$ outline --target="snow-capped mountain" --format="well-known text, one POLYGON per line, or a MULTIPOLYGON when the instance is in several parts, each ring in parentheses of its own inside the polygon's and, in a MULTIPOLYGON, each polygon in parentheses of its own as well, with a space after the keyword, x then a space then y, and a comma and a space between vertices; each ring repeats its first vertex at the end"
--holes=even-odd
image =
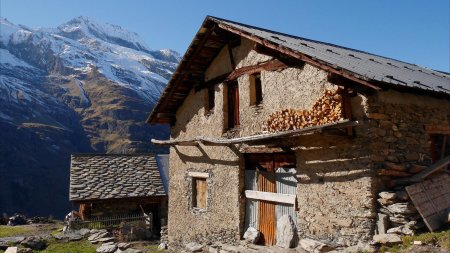
POLYGON ((34 214, 52 214, 61 215, 67 211, 67 196, 69 157, 71 153, 88 152, 149 152, 160 151, 150 145, 150 137, 165 138, 168 134, 168 129, 163 127, 150 127, 145 124, 145 118, 156 102, 180 59, 180 55, 171 49, 152 50, 138 35, 119 26, 101 22, 85 17, 78 17, 55 28, 44 28, 34 29, 21 25, 14 24, 0 17, 0 182, 0 210, 8 212, 22 211, 34 214), (57 189, 55 198, 42 198, 48 194, 54 194, 57 189), (40 207, 36 210, 37 200, 40 207))

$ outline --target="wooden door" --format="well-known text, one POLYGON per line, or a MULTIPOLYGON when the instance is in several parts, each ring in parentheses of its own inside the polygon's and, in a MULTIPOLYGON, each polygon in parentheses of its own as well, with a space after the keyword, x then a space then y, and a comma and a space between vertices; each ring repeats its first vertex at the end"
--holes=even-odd
MULTIPOLYGON (((260 242, 264 245, 274 245, 276 242, 276 214, 275 212, 276 206, 275 202, 263 201, 261 199, 259 207, 259 230, 261 234, 260 242)), ((258 190, 266 192, 276 192, 275 173, 271 172, 274 170, 266 172, 260 172, 258 176, 258 190)))

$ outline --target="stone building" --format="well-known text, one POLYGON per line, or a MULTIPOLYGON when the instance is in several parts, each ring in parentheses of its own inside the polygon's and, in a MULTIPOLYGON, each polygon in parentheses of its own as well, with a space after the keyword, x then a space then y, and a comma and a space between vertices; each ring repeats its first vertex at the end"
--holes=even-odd
POLYGON ((167 217, 167 181, 165 175, 166 164, 164 156, 160 157, 152 154, 135 154, 131 155, 121 154, 73 154, 71 157, 70 176, 70 193, 69 198, 72 203, 80 206, 79 211, 83 220, 89 220, 95 218, 103 218, 126 217, 134 215, 141 215, 143 211, 147 214, 152 213, 153 230, 159 232, 161 225, 161 218, 165 224, 167 217))
POLYGON ((289 215, 295 225, 297 238, 310 238, 340 245, 353 245, 371 240, 375 232, 379 192, 395 185, 397 181, 379 174, 387 162, 400 165, 411 164, 427 166, 449 154, 447 137, 450 132, 450 74, 356 50, 267 30, 214 17, 207 17, 197 33, 158 103, 147 120, 151 124, 171 124, 171 140, 152 140, 155 144, 170 145, 170 186, 168 234, 169 246, 176 248, 193 241, 204 244, 216 242, 237 243, 249 227, 254 227, 262 233, 261 243, 267 245, 275 244, 277 239, 277 222, 282 216, 289 215), (439 146, 438 152, 433 151, 432 146, 439 146))

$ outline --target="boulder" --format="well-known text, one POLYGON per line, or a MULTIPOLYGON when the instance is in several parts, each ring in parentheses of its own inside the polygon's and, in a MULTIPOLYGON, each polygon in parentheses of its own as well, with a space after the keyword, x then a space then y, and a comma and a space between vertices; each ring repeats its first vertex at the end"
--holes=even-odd
POLYGON ((389 218, 386 214, 380 213, 378 213, 377 216, 377 224, 376 222, 378 234, 385 234, 388 228, 389 224, 389 218))
POLYGON ((260 233, 256 228, 250 227, 249 227, 245 233, 244 232, 243 238, 247 241, 251 243, 256 244, 258 241, 260 237, 260 233))
POLYGON ((0 238, 0 249, 6 249, 10 246, 16 245, 21 243, 24 239, 25 241, 25 237, 17 236, 19 237, 6 237, 0 238))
POLYGON ((120 250, 125 250, 130 247, 130 244, 128 243, 118 243, 117 245, 120 250))
POLYGON ((26 238, 23 242, 22 240, 21 245, 26 246, 24 247, 30 248, 34 250, 41 250, 45 248, 46 248, 47 244, 46 241, 39 237, 32 237, 34 236, 26 238))
POLYGON ((102 231, 98 231, 100 232, 95 233, 88 237, 88 240, 92 242, 98 242, 96 241, 102 238, 108 237, 109 235, 110 234, 106 231, 107 232, 102 231))
POLYGON ((380 192, 379 194, 380 198, 388 200, 395 200, 396 198, 396 193, 394 192, 380 192))
POLYGON ((104 244, 102 245, 98 248, 96 250, 97 253, 112 253, 116 251, 117 247, 115 244, 104 244))
POLYGON ((124 253, 142 253, 142 251, 140 250, 135 249, 131 248, 129 248, 123 251, 120 252, 124 253))
POLYGON ((402 234, 411 236, 414 235, 415 235, 415 231, 410 227, 405 225, 402 229, 402 234))
POLYGON ((381 198, 380 197, 377 201, 382 205, 384 206, 393 204, 396 202, 393 200, 381 198))
POLYGON ((395 214, 409 214, 416 213, 417 211, 415 207, 409 203, 397 203, 390 205, 386 206, 386 209, 395 214))
POLYGON ((376 243, 390 245, 401 243, 402 241, 400 236, 396 234, 383 234, 379 235, 374 235, 373 237, 373 241, 376 243))
POLYGON ((398 226, 400 227, 396 227, 388 229, 387 232, 389 234, 402 234, 402 230, 403 226, 398 226))
POLYGON ((290 215, 283 215, 283 216, 279 218, 277 222, 276 239, 277 242, 276 245, 285 249, 293 247, 294 241, 295 241, 296 231, 295 223, 290 215))
POLYGON ((201 252, 203 247, 204 246, 200 244, 195 242, 192 242, 188 243, 185 247, 187 251, 192 252, 201 252))
POLYGON ((29 248, 19 248, 17 252, 18 253, 33 253, 33 250, 29 248))
POLYGON ((160 243, 158 247, 158 250, 166 250, 167 248, 167 244, 163 242, 164 243, 160 243))
POLYGON ((18 253, 18 247, 8 247, 4 253, 18 253))
POLYGON ((105 238, 100 238, 96 240, 96 242, 101 243, 105 243, 114 242, 116 239, 113 237, 103 237, 105 238))
POLYGON ((90 230, 85 228, 83 228, 77 231, 78 233, 79 234, 84 237, 90 234, 90 230))
POLYGON ((53 235, 54 238, 58 240, 76 241, 82 240, 85 237, 76 231, 70 231, 70 232, 55 234, 57 235, 53 235))
POLYGON ((23 225, 27 224, 27 219, 25 215, 16 214, 9 218, 8 224, 6 225, 11 226, 23 225))
POLYGON ((332 250, 332 247, 331 247, 324 243, 307 238, 303 239, 302 238, 299 242, 300 247, 310 253, 317 253, 328 252, 332 250))

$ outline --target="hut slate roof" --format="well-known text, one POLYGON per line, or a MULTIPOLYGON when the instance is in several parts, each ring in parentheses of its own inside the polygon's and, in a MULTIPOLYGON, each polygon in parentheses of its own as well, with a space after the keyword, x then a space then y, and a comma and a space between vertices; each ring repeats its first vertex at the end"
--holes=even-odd
POLYGON ((139 154, 133 155, 111 154, 75 154, 71 156, 70 181, 70 201, 111 199, 138 197, 162 196, 166 195, 157 164, 156 157, 154 154, 139 154))

